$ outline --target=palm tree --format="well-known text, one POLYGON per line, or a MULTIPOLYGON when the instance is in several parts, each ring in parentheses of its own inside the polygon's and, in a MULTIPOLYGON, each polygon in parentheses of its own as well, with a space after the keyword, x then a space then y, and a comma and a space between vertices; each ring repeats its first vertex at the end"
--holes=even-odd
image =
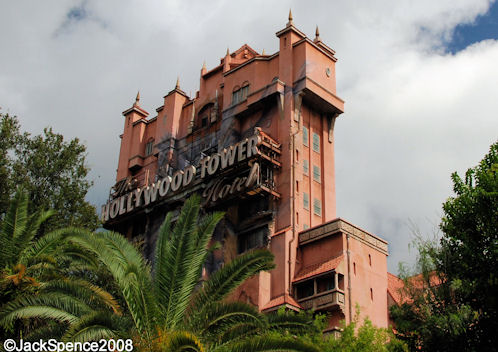
MULTIPOLYGON (((123 315, 113 297, 96 286, 85 283, 77 287, 78 282, 59 280, 48 283, 34 295, 22 296, 0 308, 0 323, 9 324, 19 318, 41 318, 65 323, 65 328, 57 332, 62 339, 84 341, 116 336, 134 336, 138 347, 147 351, 282 351, 318 351, 313 347, 293 337, 268 336, 268 331, 296 333, 312 328, 307 317, 284 315, 267 316, 260 314, 256 308, 240 302, 228 302, 224 300, 230 292, 248 278, 263 270, 270 270, 274 267, 272 254, 266 250, 256 250, 237 257, 215 273, 199 288, 199 279, 203 265, 210 251, 208 246, 215 228, 224 214, 218 212, 199 218, 200 197, 194 196, 186 201, 174 227, 172 227, 172 214, 168 214, 160 230, 156 246, 154 266, 150 266, 137 249, 121 235, 113 232, 94 233, 79 229, 71 229, 44 236, 27 253, 33 254, 48 248, 54 248, 56 241, 66 241, 84 261, 96 258, 106 268, 114 280, 125 304, 123 315), (100 307, 92 303, 92 289, 99 297, 100 307), (112 313, 107 307, 115 308, 112 313)), ((36 336, 47 336, 56 332, 59 325, 55 323, 34 331, 36 336)))
MULTIPOLYGON (((0 297, 3 304, 0 309, 1 323, 5 330, 20 332, 22 326, 26 332, 33 332, 37 336, 43 331, 53 337, 62 336, 71 325, 80 324, 82 320, 88 321, 89 317, 106 311, 110 314, 120 314, 121 310, 115 298, 103 289, 77 276, 76 272, 96 267, 98 262, 81 249, 63 240, 70 235, 74 236, 86 232, 76 228, 68 228, 53 231, 37 238, 40 227, 53 213, 52 211, 38 211, 29 216, 28 211, 28 195, 19 189, 11 201, 0 227, 0 297), (29 318, 36 318, 33 324, 26 324, 29 318), (64 324, 54 324, 55 319, 64 324), (23 318, 24 326, 19 323, 23 318), (17 322, 15 330, 13 326, 17 322)), ((110 331, 101 330, 99 334, 110 337, 110 331)))
POLYGON ((198 288, 202 267, 210 251, 208 246, 215 228, 224 214, 217 212, 199 218, 200 200, 199 196, 193 196, 186 201, 174 227, 172 227, 172 213, 168 214, 160 229, 156 245, 154 265, 150 267, 138 250, 121 235, 111 232, 70 236, 71 241, 94 253, 111 273, 118 285, 134 324, 134 331, 139 340, 139 346, 148 351, 158 350, 175 351, 271 351, 278 350, 301 351, 316 351, 315 347, 306 344, 294 338, 278 338, 265 335, 269 330, 297 332, 312 328, 307 318, 283 315, 271 317, 260 314, 256 308, 240 302, 225 302, 226 296, 245 280, 261 271, 274 269, 273 256, 268 250, 256 250, 237 257, 214 274, 198 288))

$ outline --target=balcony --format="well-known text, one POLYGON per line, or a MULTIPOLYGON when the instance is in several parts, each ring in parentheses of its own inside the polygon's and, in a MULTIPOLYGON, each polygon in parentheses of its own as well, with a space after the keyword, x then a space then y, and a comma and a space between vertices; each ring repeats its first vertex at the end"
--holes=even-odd
POLYGON ((345 303, 345 294, 339 290, 334 290, 325 292, 315 295, 298 300, 298 302, 304 309, 308 309, 321 310, 331 308, 335 306, 343 307, 345 303))
POLYGON ((303 280, 294 284, 294 290, 296 294, 297 301, 304 309, 325 310, 332 310, 336 308, 343 309, 345 303, 344 284, 344 275, 334 272, 329 272, 324 274, 315 276, 305 280, 303 280))
POLYGON ((135 156, 129 159, 129 163, 128 167, 132 172, 136 172, 137 171, 143 167, 144 159, 144 157, 140 155, 135 155, 135 156))

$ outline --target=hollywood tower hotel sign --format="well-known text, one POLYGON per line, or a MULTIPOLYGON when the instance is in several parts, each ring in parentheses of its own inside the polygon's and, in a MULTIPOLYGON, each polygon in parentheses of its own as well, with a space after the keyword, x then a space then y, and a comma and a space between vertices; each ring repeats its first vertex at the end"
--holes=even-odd
POLYGON ((139 94, 132 107, 123 112, 124 124, 116 180, 107 203, 101 208, 104 227, 120 232, 131 240, 143 240, 145 255, 151 258, 160 226, 167 212, 178 212, 186 198, 193 193, 201 195, 204 211, 223 210, 226 214, 212 236, 223 245, 205 263, 205 276, 242 253, 256 247, 267 247, 275 256, 276 268, 270 272, 263 272, 247 281, 234 293, 232 298, 249 302, 265 312, 271 312, 282 306, 292 310, 313 309, 329 312, 329 331, 337 331, 340 320, 352 321, 355 304, 360 304, 362 314, 368 315, 377 326, 388 326, 387 242, 336 216, 334 150, 335 146, 334 129, 336 119, 344 110, 344 102, 336 95, 335 52, 322 41, 317 30, 313 40, 297 29, 290 15, 287 25, 276 33, 279 43, 279 51, 269 54, 257 52, 247 45, 222 57, 218 66, 208 70, 204 64, 200 73, 200 90, 191 98, 181 89, 179 82, 164 98, 164 103, 156 109, 157 115, 151 118, 140 105, 139 94))

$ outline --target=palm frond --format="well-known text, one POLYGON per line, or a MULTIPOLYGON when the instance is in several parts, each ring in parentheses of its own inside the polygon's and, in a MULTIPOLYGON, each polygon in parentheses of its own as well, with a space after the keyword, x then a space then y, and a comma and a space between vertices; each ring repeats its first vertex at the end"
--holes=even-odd
POLYGON ((178 324, 185 317, 185 313, 192 297, 194 291, 198 283, 201 276, 202 268, 206 260, 209 253, 208 244, 212 237, 212 234, 216 226, 225 214, 218 212, 203 217, 198 225, 193 237, 194 240, 189 243, 192 247, 187 250, 187 254, 184 259, 184 266, 186 273, 179 289, 175 292, 178 296, 178 303, 175 310, 175 324, 178 324))
POLYGON ((95 233, 86 232, 72 235, 67 238, 73 242, 94 253, 104 265, 114 278, 127 304, 130 313, 135 323, 137 330, 141 333, 149 334, 153 329, 153 323, 156 319, 158 311, 157 308, 157 302, 153 294, 151 281, 150 270, 142 256, 130 242, 125 238, 119 234, 111 232, 95 233))
POLYGON ((255 307, 242 302, 216 302, 202 308, 204 309, 193 317, 196 319, 189 322, 188 329, 196 333, 205 340, 215 343, 221 343, 225 341, 227 336, 232 334, 228 333, 235 325, 251 327, 264 332, 266 324, 266 320, 255 307))
POLYGON ((303 341, 297 338, 289 338, 263 335, 265 336, 257 336, 242 340, 236 343, 218 347, 213 351, 220 352, 251 352, 274 351, 291 352, 289 351, 300 352, 320 352, 319 348, 303 341))
POLYGON ((194 258, 203 257, 211 234, 198 231, 197 223, 200 206, 200 198, 192 195, 185 203, 174 228, 170 231, 171 216, 167 216, 160 230, 156 251, 155 284, 156 295, 164 313, 164 325, 174 329, 182 320, 186 309, 189 303, 191 294, 199 278, 201 267, 194 258))
POLYGON ((293 334, 301 334, 315 329, 317 333, 319 332, 317 327, 313 325, 313 321, 310 315, 301 314, 297 314, 293 312, 281 312, 264 315, 268 323, 268 328, 273 331, 277 331, 286 332, 293 334))
POLYGON ((71 325, 62 338, 63 341, 95 341, 101 339, 107 339, 119 337, 122 337, 119 332, 121 328, 121 325, 117 317, 109 313, 97 311, 96 312, 92 312, 84 316, 77 322, 71 325))
POLYGON ((58 229, 50 232, 46 234, 34 242, 23 254, 20 260, 26 262, 33 259, 32 258, 47 256, 53 256, 55 249, 65 242, 66 238, 70 236, 81 236, 88 235, 90 232, 84 229, 72 227, 68 227, 66 228, 58 229))
POLYGON ((169 241, 170 241, 169 237, 171 233, 171 226, 172 214, 170 211, 166 216, 159 230, 158 238, 156 242, 154 266, 153 269, 154 275, 154 279, 153 283, 155 295, 157 296, 159 302, 163 302, 167 301, 167 296, 168 292, 166 289, 166 282, 169 279, 165 260, 167 253, 167 246, 169 241))
POLYGON ((16 255, 17 251, 14 245, 16 238, 20 237, 27 225, 28 219, 28 198, 26 193, 21 190, 18 190, 11 201, 2 223, 2 227, 0 231, 0 267, 4 267, 8 265, 12 265, 15 261, 14 259, 16 255))
POLYGON ((42 223, 44 222, 54 214, 54 211, 50 210, 48 211, 44 211, 38 210, 30 216, 27 222, 27 225, 24 230, 17 235, 14 239, 14 246, 15 252, 13 256, 17 262, 22 254, 29 246, 31 242, 36 235, 42 223))
POLYGON ((45 293, 20 296, 2 306, 0 313, 0 321, 3 321, 8 316, 15 316, 15 312, 27 309, 31 307, 35 307, 51 309, 56 309, 78 317, 88 313, 91 311, 90 307, 82 301, 70 295, 59 292, 48 292, 45 293))
POLYGON ((75 323, 79 319, 76 315, 71 314, 64 310, 47 306, 28 305, 30 306, 21 307, 6 314, 0 314, 0 324, 7 326, 13 323, 14 321, 19 319, 36 318, 55 320, 60 322, 75 323))
POLYGON ((203 352, 205 351, 204 347, 199 339, 194 335, 186 331, 174 331, 166 335, 166 340, 163 344, 163 351, 172 352, 203 352))
POLYGON ((190 329, 197 332, 202 335, 206 333, 210 333, 217 332, 227 324, 231 324, 238 321, 247 321, 256 322, 261 325, 264 325, 264 320, 256 308, 243 302, 216 302, 202 308, 202 311, 195 317, 199 319, 189 326, 190 329))
POLYGON ((272 270, 275 266, 273 262, 274 257, 272 253, 265 249, 259 249, 247 253, 237 257, 216 272, 205 282, 203 287, 196 293, 189 313, 194 314, 202 309, 202 307, 210 303, 219 301, 226 297, 235 288, 248 278, 262 271, 272 270))
POLYGON ((52 280, 46 283, 41 284, 41 293, 55 292, 64 293, 77 298, 89 306, 103 307, 107 307, 112 309, 115 314, 122 315, 121 309, 117 301, 110 293, 99 287, 85 280, 71 278, 73 279, 64 279, 52 280))
POLYGON ((175 226, 170 234, 165 233, 166 228, 162 228, 159 236, 163 237, 166 239, 162 246, 162 255, 158 256, 161 269, 159 278, 163 285, 160 289, 161 304, 164 309, 165 325, 173 328, 181 321, 180 310, 179 306, 184 307, 188 306, 188 296, 186 300, 183 294, 183 287, 186 281, 192 280, 189 276, 189 265, 192 258, 192 253, 195 241, 194 235, 196 228, 196 224, 200 206, 198 197, 191 197, 185 203, 175 226))
MULTIPOLYGON (((261 323, 256 323, 249 321, 239 321, 229 326, 213 341, 211 341, 213 348, 225 345, 232 344, 240 340, 244 339, 253 338, 251 337, 262 333, 261 323)), ((269 330, 264 330, 265 332, 269 330)))

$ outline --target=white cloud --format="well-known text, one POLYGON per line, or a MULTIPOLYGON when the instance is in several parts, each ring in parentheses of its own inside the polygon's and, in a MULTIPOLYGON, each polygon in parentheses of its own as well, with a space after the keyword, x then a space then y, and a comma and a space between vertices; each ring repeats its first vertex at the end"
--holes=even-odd
POLYGON ((398 260, 414 260, 406 254, 410 230, 407 225, 410 219, 421 227, 422 232, 433 233, 431 222, 437 224, 442 202, 451 194, 450 172, 461 171, 477 163, 497 137, 498 123, 495 114, 498 104, 495 98, 498 79, 498 44, 495 40, 478 43, 454 55, 444 54, 443 47, 457 24, 471 22, 486 11, 491 3, 485 0, 399 1, 268 2, 260 0, 251 3, 230 1, 197 2, 189 1, 88 1, 3 2, 0 7, 0 107, 20 116, 23 128, 38 134, 47 124, 68 137, 78 136, 87 143, 95 186, 88 197, 95 203, 102 204, 114 179, 123 121, 120 113, 133 103, 137 88, 141 91, 143 106, 152 114, 180 75, 182 88, 193 93, 198 89, 199 71, 205 59, 209 68, 218 64, 228 45, 233 51, 246 42, 256 50, 278 51, 278 42, 274 34, 286 24, 288 8, 292 7, 296 26, 312 37, 317 23, 323 40, 337 51, 338 95, 346 100, 346 112, 336 124, 336 166, 339 215, 390 241, 391 247, 390 270, 396 270, 398 260), (74 8, 83 12, 75 15, 74 8))

